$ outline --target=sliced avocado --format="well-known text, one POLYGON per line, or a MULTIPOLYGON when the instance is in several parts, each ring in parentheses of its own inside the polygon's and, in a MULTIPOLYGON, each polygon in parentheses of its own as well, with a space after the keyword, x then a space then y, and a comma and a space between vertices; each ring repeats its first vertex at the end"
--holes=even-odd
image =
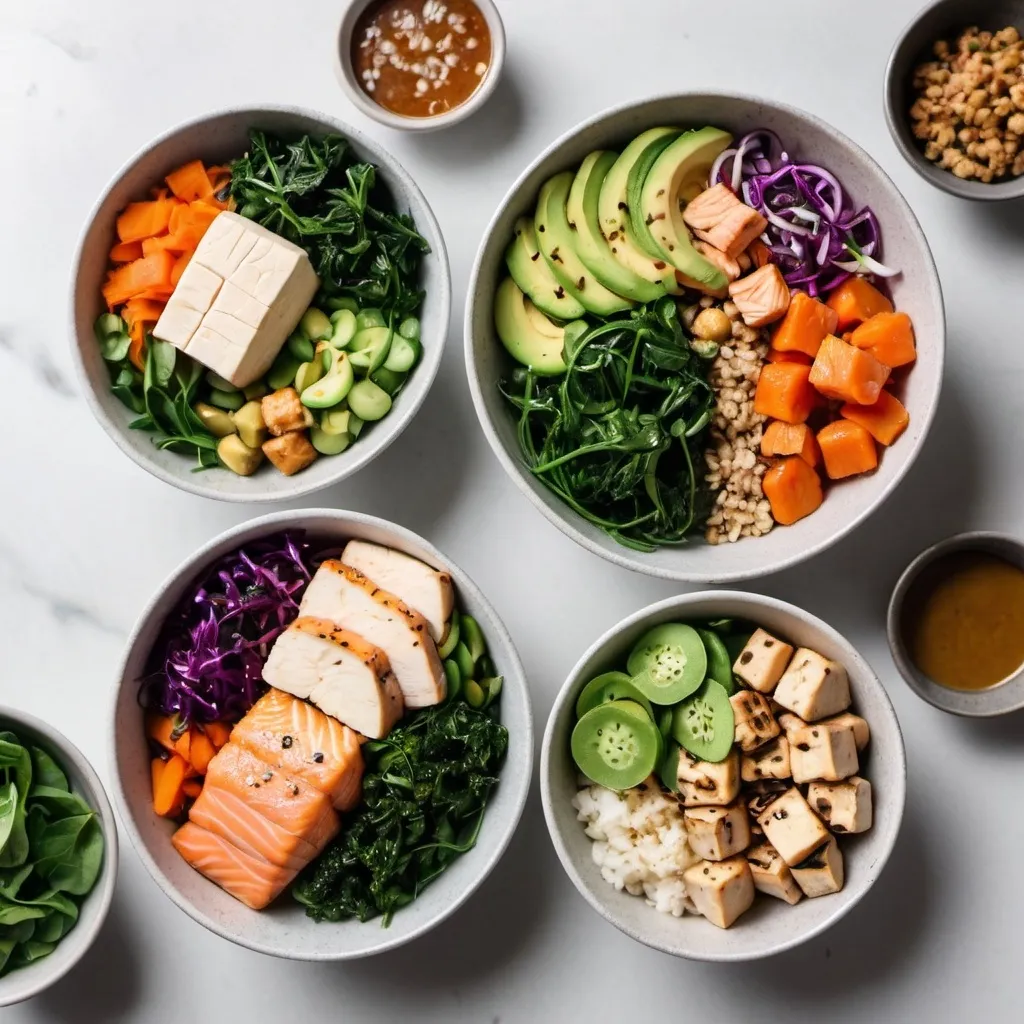
POLYGON ((508 352, 518 362, 530 368, 539 375, 556 376, 565 372, 566 368, 562 355, 564 344, 564 330, 547 319, 520 290, 510 276, 500 284, 496 292, 494 306, 495 326, 500 339, 508 352))
POLYGON ((569 224, 566 214, 566 203, 574 176, 572 172, 563 172, 550 179, 541 188, 536 212, 535 225, 540 252, 556 278, 564 285, 572 289, 587 311, 603 317, 629 309, 633 304, 630 300, 618 295, 604 287, 584 264, 575 249, 576 237, 569 224))
POLYGON ((712 164, 733 140, 729 134, 716 128, 708 127, 685 133, 662 151, 650 168, 635 200, 631 200, 631 212, 635 217, 638 210, 644 224, 648 225, 651 237, 672 265, 683 274, 713 290, 727 287, 728 281, 722 271, 694 250, 688 226, 683 221, 682 208, 705 189, 712 164))
POLYGON ((595 151, 586 157, 575 177, 567 200, 566 211, 570 226, 576 233, 576 250, 584 264, 602 285, 619 295, 641 303, 653 301, 667 293, 664 286, 644 278, 617 260, 599 227, 598 206, 601 187, 610 169, 618 158, 616 153, 608 151, 595 151))
POLYGON ((569 289, 555 277, 547 263, 541 256, 533 223, 526 218, 520 218, 515 225, 515 236, 506 251, 506 264, 511 275, 516 284, 540 310, 549 316, 562 320, 572 320, 584 315, 586 311, 573 289, 569 289))
POLYGON ((643 185, 651 168, 663 151, 671 145, 682 133, 663 135, 651 141, 640 154, 630 169, 627 181, 627 204, 631 227, 631 236, 639 247, 652 256, 664 259, 666 255, 660 248, 651 233, 650 226, 640 206, 640 196, 643 185))

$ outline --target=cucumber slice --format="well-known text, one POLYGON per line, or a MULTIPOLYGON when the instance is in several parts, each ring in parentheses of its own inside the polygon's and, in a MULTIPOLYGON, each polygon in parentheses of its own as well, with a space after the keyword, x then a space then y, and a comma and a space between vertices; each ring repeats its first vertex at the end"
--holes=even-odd
POLYGON ((447 685, 447 701, 456 700, 462 691, 462 679, 460 671, 457 665, 454 661, 449 659, 444 661, 443 665, 445 673, 447 685))
POLYGON ((725 689, 712 679, 708 679, 697 691, 676 707, 673 718, 672 737, 684 748, 700 760, 714 762, 722 761, 732 751, 734 736, 734 712, 725 689))
POLYGON ((338 354, 330 373, 315 382, 301 392, 301 402, 309 408, 321 409, 329 408, 338 404, 348 396, 354 384, 354 372, 345 352, 338 354))
POLYGON ((294 383, 295 389, 301 393, 321 379, 325 371, 322 359, 316 358, 312 361, 301 363, 296 372, 294 383))
POLYGON ((707 656, 707 676, 720 684, 730 696, 735 692, 736 688, 732 671, 732 660, 723 640, 712 630, 695 627, 704 645, 707 656))
POLYGON ((333 328, 331 321, 323 311, 315 307, 309 307, 303 315, 300 321, 300 327, 307 337, 314 341, 325 340, 331 337, 333 328))
POLYGON ((330 319, 333 326, 333 332, 329 340, 331 345, 336 348, 342 349, 347 347, 357 333, 356 316, 352 310, 343 309, 333 313, 330 319))
POLYGON ((576 724, 571 737, 571 749, 574 760, 582 772, 596 784, 615 790, 624 790, 639 785, 650 775, 657 763, 660 741, 658 731, 641 707, 641 716, 625 705, 634 703, 629 701, 612 701, 600 705, 586 713, 576 724))
POLYGON ((335 312, 343 310, 348 310, 355 314, 359 312, 359 306, 357 301, 348 297, 333 297, 325 300, 325 305, 331 310, 335 312))
POLYGON ((315 424, 310 430, 310 439, 313 446, 318 452, 324 455, 337 455, 344 451, 351 443, 351 437, 346 433, 328 433, 315 424))
POLYGON ((701 684, 705 677, 707 665, 707 655, 701 638, 693 627, 679 623, 667 623, 653 628, 640 639, 629 655, 627 667, 633 683, 653 704, 666 705, 674 704, 693 693, 701 684))
POLYGON ((407 374, 388 370, 386 366, 382 366, 371 374, 369 379, 380 387, 392 397, 399 391, 404 384, 408 376, 407 374))
POLYGON ((301 361, 294 356, 286 346, 277 356, 266 377, 268 387, 276 391, 291 386, 294 380, 301 361))
POLYGON ((376 326, 359 330, 353 338, 348 347, 353 366, 366 371, 368 375, 382 366, 387 359, 392 341, 392 332, 387 327, 376 326))
POLYGON ((408 339, 399 334, 392 339, 391 347, 383 364, 384 368, 392 371, 405 373, 411 370, 416 363, 421 352, 421 347, 418 341, 408 339))
POLYGON ((452 656, 459 668, 464 679, 468 679, 472 678, 474 673, 475 663, 465 643, 461 641, 456 646, 452 656))
POLYGON ((575 710, 578 718, 603 703, 613 700, 624 699, 636 702, 642 707, 650 717, 654 718, 654 712, 648 700, 633 685, 629 676, 621 672, 613 671, 598 675, 587 683, 577 699, 575 710))
POLYGON ((353 413, 361 420, 371 422, 382 419, 391 408, 391 398, 378 386, 367 379, 354 384, 348 395, 349 406, 353 413))
POLYGON ((290 336, 286 343, 287 349, 298 362, 309 362, 313 360, 315 353, 315 348, 312 341, 297 331, 290 336))
POLYGON ((471 616, 464 614, 459 616, 463 642, 467 648, 475 666, 478 661, 485 655, 487 649, 482 630, 476 620, 471 616))
POLYGON ((402 321, 399 327, 398 333, 404 338, 410 341, 419 342, 420 338, 420 321, 415 317, 408 317, 402 321))
POLYGON ((387 323, 381 310, 374 308, 366 308, 358 311, 356 316, 357 322, 357 330, 361 331, 365 329, 376 327, 384 327, 387 323))
POLYGON ((333 408, 325 411, 321 414, 319 426, 322 431, 327 434, 350 434, 349 425, 352 413, 346 408, 333 408))
POLYGON ((243 393, 237 390, 227 391, 216 388, 211 388, 209 402, 216 407, 229 411, 236 411, 242 407, 245 403, 245 399, 243 393))
POLYGON ((348 431, 354 439, 358 438, 364 426, 364 420, 357 416, 354 412, 350 410, 351 413, 349 423, 348 431))
POLYGON ((448 658, 455 649, 460 640, 461 631, 458 614, 453 614, 451 619, 447 636, 442 644, 438 648, 438 655, 442 660, 448 658))

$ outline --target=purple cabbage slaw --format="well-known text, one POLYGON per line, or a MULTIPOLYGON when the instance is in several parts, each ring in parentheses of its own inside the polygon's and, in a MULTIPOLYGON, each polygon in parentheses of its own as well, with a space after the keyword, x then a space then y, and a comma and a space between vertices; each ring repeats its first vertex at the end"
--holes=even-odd
POLYGON ((145 707, 178 717, 183 723, 239 720, 263 693, 262 668, 273 641, 297 615, 301 596, 322 556, 314 559, 311 546, 301 531, 282 533, 249 543, 217 560, 192 587, 176 610, 169 617, 154 650, 153 670, 143 681, 140 697, 145 707))
POLYGON ((889 278, 899 273, 881 263, 881 230, 874 212, 866 206, 857 211, 838 179, 828 170, 815 164, 795 163, 785 151, 778 136, 769 129, 759 129, 744 136, 735 146, 720 155, 710 171, 709 184, 724 183, 770 222, 761 237, 790 286, 806 290, 813 297, 825 294, 855 275, 889 278))

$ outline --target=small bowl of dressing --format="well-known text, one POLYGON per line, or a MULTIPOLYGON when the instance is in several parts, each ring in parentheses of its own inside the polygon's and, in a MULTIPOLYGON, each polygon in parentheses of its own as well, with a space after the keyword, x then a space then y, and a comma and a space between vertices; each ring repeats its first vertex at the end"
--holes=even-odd
POLYGON ((1024 708, 1024 543, 1008 535, 990 532, 975 532, 956 535, 927 549, 911 562, 898 581, 890 601, 887 622, 888 639, 896 665, 912 690, 935 707, 965 717, 991 717, 1024 708))
POLYGON ((479 109, 493 93, 501 73, 505 52, 504 26, 493 0, 353 0, 345 10, 338 34, 335 65, 338 78, 352 102, 363 113, 386 126, 406 131, 433 131, 461 121, 479 109))

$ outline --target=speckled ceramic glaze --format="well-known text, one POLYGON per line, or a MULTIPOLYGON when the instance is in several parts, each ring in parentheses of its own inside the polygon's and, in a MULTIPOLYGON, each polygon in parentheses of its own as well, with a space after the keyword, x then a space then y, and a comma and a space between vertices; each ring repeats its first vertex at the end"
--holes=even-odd
POLYGON ((257 109, 234 109, 211 114, 173 129, 140 152, 119 171, 89 217, 74 264, 71 321, 72 352, 86 398, 100 423, 123 452, 153 475, 184 490, 207 497, 230 501, 267 502, 292 500, 341 481, 368 464, 402 432, 420 408, 438 371, 447 334, 450 306, 450 277, 446 250, 441 230, 426 200, 410 176, 384 148, 355 129, 327 115, 298 108, 266 107, 257 109), (108 252, 115 239, 115 218, 127 203, 143 197, 174 168, 197 156, 209 163, 228 163, 246 151, 250 127, 288 135, 340 133, 350 141, 355 152, 378 167, 399 211, 409 212, 432 250, 422 261, 422 286, 427 294, 420 314, 423 355, 385 418, 367 428, 356 443, 340 455, 319 457, 311 466, 290 478, 265 463, 255 475, 243 478, 222 467, 194 473, 192 458, 156 449, 149 433, 127 429, 134 416, 110 391, 109 373, 93 334, 95 316, 104 311, 101 290, 108 267, 108 252))
POLYGON ((750 97, 695 93, 647 100, 600 114, 556 141, 516 180, 489 226, 477 256, 470 285, 465 324, 466 363, 472 395, 484 432, 503 467, 536 507, 571 539, 621 566, 668 579, 715 583, 754 578, 794 565, 822 551, 855 528, 893 492, 917 456, 933 420, 941 388, 945 340, 945 320, 940 285, 928 244, 911 209, 888 177, 866 153, 826 123, 799 110, 750 97), (701 541, 644 554, 622 547, 572 511, 529 473, 521 457, 516 435, 516 420, 496 385, 512 364, 498 340, 493 325, 493 296, 505 272, 503 255, 517 218, 533 210, 541 184, 554 173, 577 167, 585 155, 596 148, 619 148, 645 129, 661 124, 690 126, 717 125, 739 135, 760 126, 776 131, 794 157, 819 163, 836 173, 857 204, 870 204, 882 225, 885 261, 906 271, 891 283, 896 306, 913 317, 919 357, 909 376, 903 398, 910 413, 910 427, 884 455, 876 472, 837 485, 819 510, 792 527, 776 529, 766 537, 711 547, 701 541))
POLYGON ((325 509, 277 513, 245 523, 219 536, 183 563, 158 591, 141 615, 130 638, 118 677, 112 720, 115 802, 127 833, 154 880, 173 902, 206 928, 238 944, 265 953, 300 960, 343 960, 368 956, 395 948, 425 933, 457 910, 495 867, 517 826, 528 792, 533 760, 532 716, 527 684, 511 638, 487 601, 468 576, 429 543, 406 529, 370 516, 325 509), (397 912, 389 928, 382 928, 379 919, 370 922, 314 923, 285 892, 270 908, 259 912, 249 909, 188 866, 170 844, 175 825, 152 812, 148 749, 138 697, 139 682, 162 622, 195 578, 214 560, 252 540, 286 529, 301 530, 332 545, 354 537, 389 546, 450 572, 455 584, 458 606, 479 620, 498 674, 504 676, 500 715, 509 732, 509 748, 500 783, 490 799, 476 848, 462 856, 410 905, 397 912))
POLYGON ((75 966, 95 941, 107 916, 113 896, 118 870, 118 840, 115 819, 101 781, 85 756, 62 733, 35 717, 6 706, 0 706, 0 730, 11 729, 23 740, 35 743, 49 752, 63 769, 73 792, 78 793, 97 815, 105 843, 101 870, 94 887, 82 901, 77 922, 50 955, 0 978, 0 1006, 8 1006, 33 997, 57 982, 75 966))
POLYGON ((894 709, 874 672, 848 641, 820 619, 795 606, 766 597, 738 592, 719 591, 687 594, 649 606, 619 623, 596 641, 575 666, 557 697, 542 739, 540 781, 545 819, 560 861, 578 890, 600 915, 637 941, 675 956, 704 961, 742 961, 766 957, 794 947, 827 929, 857 904, 878 878, 895 844, 904 811, 906 788, 906 762, 903 740, 894 709), (872 741, 861 757, 860 774, 873 784, 874 825, 867 833, 842 837, 846 884, 838 894, 801 901, 794 907, 760 894, 751 909, 726 931, 693 914, 678 919, 656 911, 642 899, 617 890, 603 879, 592 857, 592 845, 570 802, 577 790, 577 771, 569 749, 576 697, 589 678, 622 664, 632 644, 648 629, 666 621, 735 617, 748 619, 796 645, 806 646, 844 665, 849 676, 854 711, 868 721, 872 741))

